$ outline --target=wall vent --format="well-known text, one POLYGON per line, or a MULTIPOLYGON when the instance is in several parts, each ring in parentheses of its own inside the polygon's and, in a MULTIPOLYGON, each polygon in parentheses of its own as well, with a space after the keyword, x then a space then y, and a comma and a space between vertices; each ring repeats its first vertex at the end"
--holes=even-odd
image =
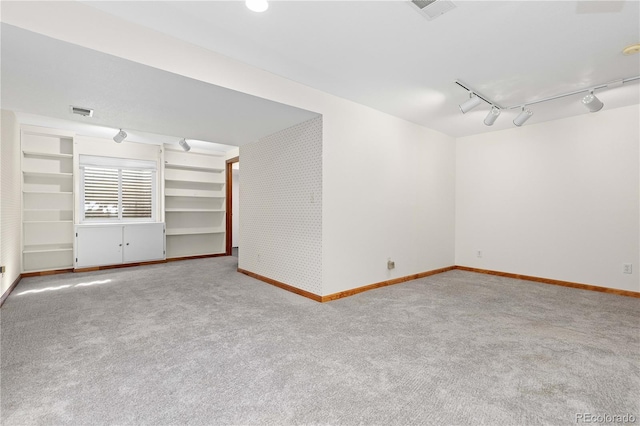
POLYGON ((451 1, 447 0, 411 0, 412 4, 419 9, 419 13, 429 20, 432 20, 453 9, 457 6, 451 1))
POLYGON ((74 115, 75 114, 87 117, 92 117, 94 112, 92 109, 88 108, 72 106, 70 106, 71 111, 74 115))

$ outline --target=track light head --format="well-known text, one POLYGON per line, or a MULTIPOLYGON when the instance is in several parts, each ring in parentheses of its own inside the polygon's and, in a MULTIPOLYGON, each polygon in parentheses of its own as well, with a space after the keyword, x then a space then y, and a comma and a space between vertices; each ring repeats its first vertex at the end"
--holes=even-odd
POLYGON ((603 102, 596 97, 593 93, 593 91, 592 91, 582 99, 582 104, 591 112, 595 112, 600 111, 603 107, 604 106, 603 102))
POLYGON ((481 102, 480 98, 471 92, 469 93, 470 97, 470 98, 458 106, 463 114, 478 106, 481 102))
POLYGON ((179 144, 185 152, 188 152, 191 148, 186 141, 185 138, 182 138, 179 142, 179 144))
POLYGON ((533 112, 529 110, 524 108, 524 106, 523 105, 521 113, 513 120, 514 125, 518 126, 519 127, 523 125, 533 114, 533 112))
POLYGON ((126 139, 128 135, 127 134, 124 130, 120 129, 118 133, 113 137, 113 139, 116 143, 120 143, 126 139))
POLYGON ((492 106, 485 119, 484 120, 484 124, 488 126, 492 126, 499 116, 501 112, 501 110, 495 106, 492 106))

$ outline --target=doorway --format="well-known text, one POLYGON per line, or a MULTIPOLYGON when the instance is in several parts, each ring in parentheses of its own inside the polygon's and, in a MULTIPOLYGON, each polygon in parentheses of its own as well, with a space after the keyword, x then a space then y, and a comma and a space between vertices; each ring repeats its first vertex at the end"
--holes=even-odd
POLYGON ((226 248, 226 255, 231 256, 238 256, 239 246, 239 224, 240 220, 239 211, 239 186, 240 182, 239 157, 234 157, 226 161, 226 248))

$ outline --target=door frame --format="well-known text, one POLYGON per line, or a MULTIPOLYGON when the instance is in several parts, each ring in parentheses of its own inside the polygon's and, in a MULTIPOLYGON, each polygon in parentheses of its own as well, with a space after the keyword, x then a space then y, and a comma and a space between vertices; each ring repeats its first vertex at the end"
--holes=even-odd
POLYGON ((239 162, 239 156, 237 156, 226 160, 226 231, 226 256, 232 256, 232 240, 233 236, 232 225, 232 217, 233 213, 232 208, 232 196, 233 174, 233 164, 239 162))

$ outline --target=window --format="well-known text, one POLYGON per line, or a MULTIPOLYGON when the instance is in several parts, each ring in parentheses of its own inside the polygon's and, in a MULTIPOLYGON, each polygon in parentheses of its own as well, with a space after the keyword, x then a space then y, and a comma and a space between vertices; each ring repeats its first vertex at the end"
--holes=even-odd
POLYGON ((156 201, 156 163, 152 161, 131 160, 80 155, 81 181, 81 198, 82 222, 106 222, 155 221, 156 201))

